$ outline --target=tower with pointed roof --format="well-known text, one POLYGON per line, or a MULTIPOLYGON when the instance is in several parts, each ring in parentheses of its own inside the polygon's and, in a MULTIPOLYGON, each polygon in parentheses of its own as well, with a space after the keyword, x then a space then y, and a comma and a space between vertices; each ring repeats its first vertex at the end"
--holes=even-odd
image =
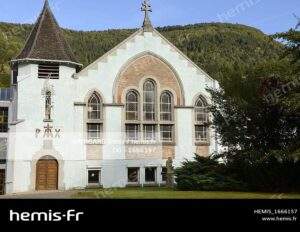
POLYGON ((12 62, 13 64, 32 63, 57 63, 66 65, 78 68, 83 65, 79 64, 72 51, 69 45, 64 37, 63 32, 59 26, 50 8, 48 0, 45 0, 44 6, 27 40, 23 49, 20 53, 12 62))

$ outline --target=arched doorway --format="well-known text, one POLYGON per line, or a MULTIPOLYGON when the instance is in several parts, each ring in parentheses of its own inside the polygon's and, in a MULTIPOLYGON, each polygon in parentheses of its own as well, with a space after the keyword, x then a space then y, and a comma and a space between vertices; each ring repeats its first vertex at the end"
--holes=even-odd
POLYGON ((40 159, 37 163, 36 168, 36 189, 37 191, 42 190, 57 190, 58 188, 58 163, 56 159, 50 156, 45 156, 40 159))

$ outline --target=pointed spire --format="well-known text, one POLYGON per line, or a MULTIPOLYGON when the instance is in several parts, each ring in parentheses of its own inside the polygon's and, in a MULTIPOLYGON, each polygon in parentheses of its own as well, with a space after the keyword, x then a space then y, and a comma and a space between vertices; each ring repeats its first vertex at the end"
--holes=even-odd
POLYGON ((49 1, 47 0, 45 0, 44 4, 44 8, 50 8, 49 3, 49 1))
POLYGON ((13 62, 33 61, 38 62, 44 62, 48 61, 52 62, 67 63, 71 64, 75 66, 82 66, 77 61, 69 45, 66 41, 64 37, 63 33, 58 24, 50 8, 48 0, 45 0, 43 9, 36 22, 30 34, 22 51, 13 62))
POLYGON ((147 1, 149 0, 144 0, 142 4, 141 11, 144 11, 145 14, 144 19, 143 26, 143 30, 146 32, 152 31, 153 29, 153 27, 149 16, 149 12, 152 12, 152 8, 149 2, 147 1))

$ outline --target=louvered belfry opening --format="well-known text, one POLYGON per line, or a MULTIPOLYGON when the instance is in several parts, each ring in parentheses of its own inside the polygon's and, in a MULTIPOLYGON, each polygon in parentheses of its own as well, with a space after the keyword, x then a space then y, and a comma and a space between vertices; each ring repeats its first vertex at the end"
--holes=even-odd
POLYGON ((59 78, 59 65, 57 64, 39 64, 38 69, 38 78, 60 79, 59 78))

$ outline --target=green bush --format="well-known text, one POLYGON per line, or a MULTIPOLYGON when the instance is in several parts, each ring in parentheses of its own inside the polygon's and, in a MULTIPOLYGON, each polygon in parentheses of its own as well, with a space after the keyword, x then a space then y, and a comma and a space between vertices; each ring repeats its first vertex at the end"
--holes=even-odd
MULTIPOLYGON (((289 155, 282 154, 283 152, 279 152, 282 153, 278 155, 279 151, 266 156, 265 158, 261 159, 254 160, 250 160, 246 158, 242 159, 242 158, 227 162, 226 167, 226 172, 233 174, 239 180, 246 183, 249 189, 253 191, 276 192, 300 192, 300 163, 299 159, 289 155)), ((248 157, 244 154, 240 155, 244 157, 248 157)))
POLYGON ((246 190, 246 186, 245 184, 230 177, 225 175, 225 166, 214 159, 196 156, 194 161, 190 162, 186 160, 181 167, 175 170, 175 176, 178 189, 183 190, 192 190, 215 191, 239 191, 246 190))
POLYGON ((268 155, 261 159, 251 157, 247 154, 235 154, 234 158, 226 153, 226 156, 232 158, 227 158, 226 162, 221 163, 217 161, 217 158, 209 157, 207 158, 196 156, 194 161, 185 161, 181 167, 175 170, 175 177, 177 184, 177 189, 182 190, 220 191, 249 191, 272 192, 300 192, 300 160, 291 156, 280 154, 277 152, 268 155))

